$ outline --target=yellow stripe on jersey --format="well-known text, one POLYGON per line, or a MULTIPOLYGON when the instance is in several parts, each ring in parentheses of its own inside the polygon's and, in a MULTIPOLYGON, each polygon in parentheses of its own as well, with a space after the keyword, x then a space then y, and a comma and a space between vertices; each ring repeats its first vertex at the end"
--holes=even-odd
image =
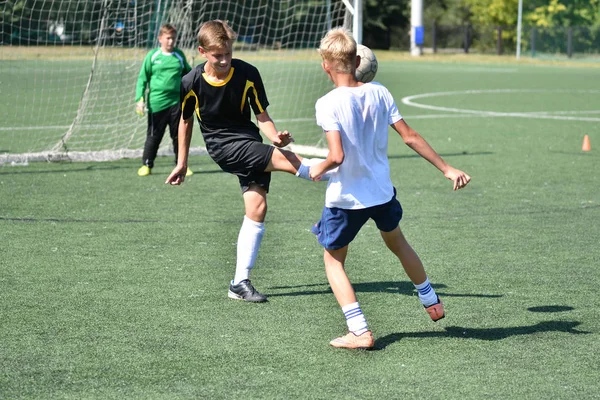
POLYGON ((197 96, 193 90, 190 90, 186 96, 184 98, 182 105, 182 112, 184 111, 188 98, 189 98, 193 96, 194 97, 196 101, 195 106, 195 111, 199 120, 202 120, 200 114, 198 97, 197 96))
POLYGON ((250 88, 252 88, 252 89, 257 107, 258 106, 260 113, 261 113, 265 112, 259 100, 258 95, 258 94, 254 85, 254 82, 250 81, 246 81, 246 85, 243 93, 240 111, 243 112, 243 110, 245 105, 245 101, 247 97, 247 93, 250 88))
POLYGON ((216 82, 212 81, 208 75, 204 71, 202 74, 203 77, 206 82, 210 85, 214 87, 220 87, 225 85, 230 81, 232 77, 234 72, 234 68, 232 66, 227 77, 221 82, 216 82))

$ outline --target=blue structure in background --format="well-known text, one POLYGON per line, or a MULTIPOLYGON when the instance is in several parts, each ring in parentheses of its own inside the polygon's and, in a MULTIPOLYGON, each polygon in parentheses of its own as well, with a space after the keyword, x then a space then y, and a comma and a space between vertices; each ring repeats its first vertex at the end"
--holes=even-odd
POLYGON ((417 26, 415 27, 414 28, 414 36, 415 44, 420 46, 423 45, 424 41, 424 27, 422 26, 417 26))

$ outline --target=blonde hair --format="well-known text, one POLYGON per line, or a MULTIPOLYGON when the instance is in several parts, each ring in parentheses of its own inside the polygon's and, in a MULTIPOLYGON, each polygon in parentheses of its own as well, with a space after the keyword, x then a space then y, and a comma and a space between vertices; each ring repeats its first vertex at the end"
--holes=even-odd
POLYGON ((160 27, 159 32, 159 37, 163 35, 164 34, 171 34, 169 33, 177 34, 177 30, 176 29, 173 25, 169 24, 164 24, 160 27))
POLYGON ((356 42, 349 31, 341 26, 330 30, 321 40, 319 49, 318 50, 324 61, 330 62, 337 72, 346 73, 351 73, 355 70, 356 62, 357 46, 356 42))
POLYGON ((227 23, 228 22, 220 20, 216 20, 208 21, 202 24, 198 33, 198 39, 199 45, 205 49, 218 48, 227 46, 229 43, 237 38, 237 34, 233 30, 227 23))

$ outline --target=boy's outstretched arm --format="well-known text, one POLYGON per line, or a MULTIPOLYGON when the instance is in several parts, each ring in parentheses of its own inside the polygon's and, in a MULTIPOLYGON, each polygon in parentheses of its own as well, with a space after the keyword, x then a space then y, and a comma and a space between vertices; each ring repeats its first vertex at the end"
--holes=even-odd
POLYGON ((189 151, 192 136, 193 126, 193 115, 188 119, 183 119, 183 115, 181 118, 178 130, 178 149, 177 164, 169 176, 167 177, 166 184, 179 185, 184 181, 187 170, 189 151))
POLYGON ((462 171, 454 168, 447 164, 424 139, 420 134, 413 129, 402 119, 391 125, 394 129, 399 133, 406 145, 407 145, 416 152, 432 164, 442 172, 447 179, 454 181, 453 190, 457 190, 466 186, 472 178, 462 171))
POLYGON ((339 166, 343 163, 345 156, 342 144, 341 133, 338 130, 326 131, 326 137, 327 139, 329 152, 325 160, 310 167, 309 177, 313 180, 319 180, 323 174, 339 166))
POLYGON ((294 141, 291 135, 287 130, 282 132, 277 131, 273 121, 266 110, 261 113, 256 115, 260 131, 277 147, 284 147, 288 145, 294 141))

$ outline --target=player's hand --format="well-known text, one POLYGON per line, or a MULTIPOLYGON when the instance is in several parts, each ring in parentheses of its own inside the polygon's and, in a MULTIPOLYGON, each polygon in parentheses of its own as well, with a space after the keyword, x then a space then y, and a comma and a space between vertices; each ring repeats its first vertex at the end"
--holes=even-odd
POLYGON ((316 182, 321 180, 323 175, 326 171, 323 167, 324 162, 320 162, 318 163, 310 166, 309 172, 309 176, 311 180, 316 182))
POLYGON ((166 179, 165 184, 178 185, 182 184, 184 182, 186 173, 187 171, 187 166, 181 166, 177 165, 166 179))
POLYGON ((146 106, 144 100, 141 100, 136 103, 136 113, 140 116, 144 116, 146 111, 146 106))
POLYGON ((446 173, 444 174, 446 178, 453 181, 454 185, 453 186, 453 190, 457 190, 462 188, 466 186, 470 181, 471 177, 462 171, 454 168, 450 167, 446 173))
POLYGON ((322 178, 322 174, 317 174, 312 170, 316 169, 314 167, 310 167, 309 172, 309 176, 312 181, 316 182, 321 180, 322 178))
POLYGON ((285 131, 277 133, 277 140, 272 143, 277 147, 284 147, 288 145, 293 142, 294 142, 294 140, 290 133, 286 130, 285 131))

